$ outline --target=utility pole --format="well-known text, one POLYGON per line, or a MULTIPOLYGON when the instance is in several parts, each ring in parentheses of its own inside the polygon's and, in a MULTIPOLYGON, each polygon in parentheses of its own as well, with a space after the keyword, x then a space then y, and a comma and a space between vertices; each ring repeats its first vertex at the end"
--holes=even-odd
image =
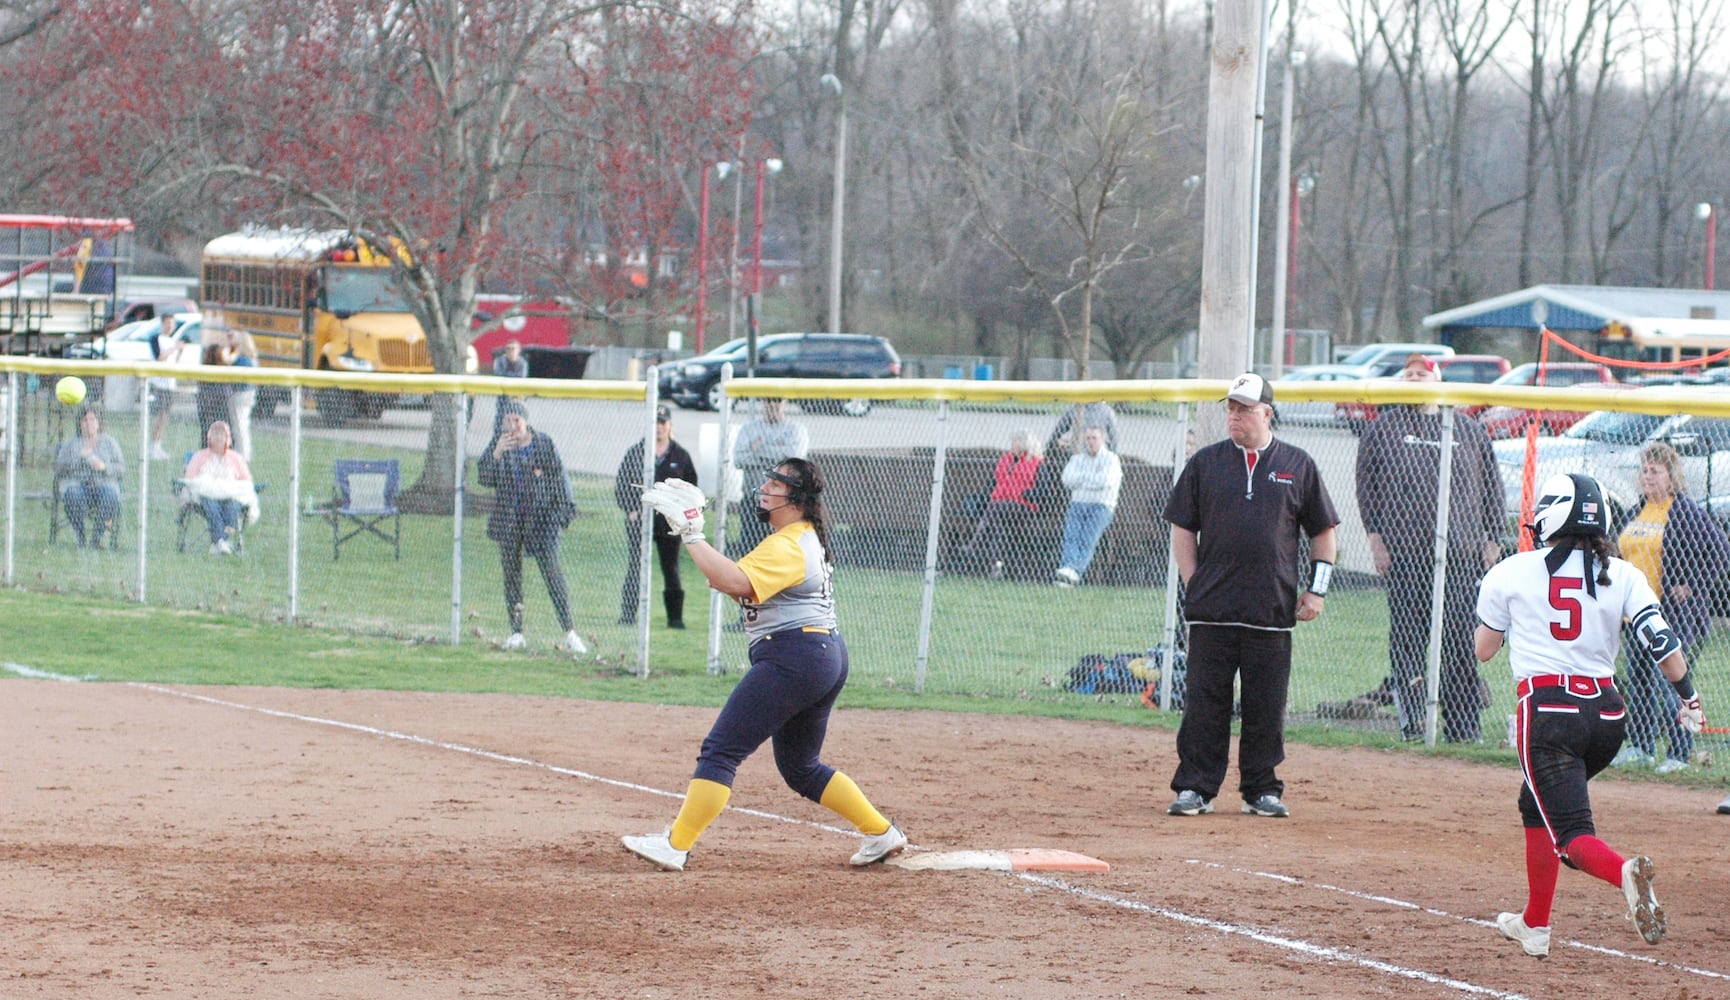
MULTIPOLYGON (((1254 168, 1256 89, 1265 27, 1258 0, 1218 0, 1211 64, 1206 131, 1207 166, 1204 187, 1204 234, 1201 300, 1197 359, 1200 378, 1228 379, 1248 369, 1249 360, 1245 331, 1251 327, 1249 312, 1254 271, 1252 229, 1257 200, 1254 188, 1254 168)), ((1207 443, 1220 438, 1224 418, 1218 407, 1198 407, 1198 440, 1207 443)))

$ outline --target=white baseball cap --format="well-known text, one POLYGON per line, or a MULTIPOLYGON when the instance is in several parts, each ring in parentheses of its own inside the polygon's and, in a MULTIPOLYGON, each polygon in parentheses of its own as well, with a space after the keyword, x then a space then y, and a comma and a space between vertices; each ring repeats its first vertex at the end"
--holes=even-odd
POLYGON ((1232 383, 1225 399, 1248 405, 1266 404, 1272 405, 1274 398, 1271 384, 1260 375, 1253 373, 1246 373, 1237 377, 1232 383))

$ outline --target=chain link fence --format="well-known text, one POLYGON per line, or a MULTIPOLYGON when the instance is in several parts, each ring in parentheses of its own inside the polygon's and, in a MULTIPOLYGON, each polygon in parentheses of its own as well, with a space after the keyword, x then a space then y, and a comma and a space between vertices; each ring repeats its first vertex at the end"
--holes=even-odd
MULTIPOLYGON (((138 398, 148 367, 3 358, 6 584, 446 643, 504 645, 518 631, 527 650, 553 653, 574 629, 586 652, 647 676, 667 643, 697 643, 712 673, 737 673, 748 660, 735 606, 708 590, 689 560, 673 552, 684 594, 676 605, 635 501, 646 474, 621 465, 633 443, 654 447, 656 382, 576 382, 258 372, 247 377, 286 388, 287 404, 251 416, 248 450, 258 503, 230 538, 218 533, 185 479, 188 459, 205 444, 198 385, 241 381, 227 369, 183 379, 156 404, 138 398), (552 447, 569 506, 556 519, 556 546, 515 557, 492 538, 503 480, 481 471, 508 398, 552 447), (72 372, 102 386, 100 418, 123 458, 114 507, 85 503, 81 538, 63 495, 75 479, 55 457, 78 440, 78 410, 55 401, 56 379, 72 372), (331 420, 312 405, 319 390, 363 388, 368 401, 331 420)), ((764 469, 763 434, 796 443, 827 477, 838 614, 852 654, 852 684, 1004 700, 1173 707, 1181 705, 1184 631, 1163 512, 1175 475, 1196 441, 1220 437, 1222 383, 819 382, 734 380, 719 412, 672 409, 670 427, 712 501, 710 538, 736 556, 758 536, 753 499, 764 469), (1104 514, 1077 526, 1063 474, 1093 425, 1117 463, 1115 489, 1087 496, 1104 514), (1087 559, 1075 534, 1099 529, 1087 559)), ((1479 667, 1469 655, 1476 586, 1486 564, 1517 545, 1528 443, 1489 434, 1472 413, 1487 404, 1584 415, 1564 434, 1534 441, 1532 482, 1558 471, 1587 471, 1603 480, 1620 537, 1660 572, 1659 585, 1690 627, 1690 657, 1710 720, 1730 722, 1729 655, 1722 634, 1730 599, 1719 547, 1730 512, 1730 394, 1695 388, 1613 392, 1383 383, 1277 385, 1278 437, 1311 453, 1340 515, 1338 568, 1323 617, 1295 629, 1290 724, 1367 732, 1381 738, 1502 743, 1513 697, 1504 659, 1479 667), (1661 532, 1641 481, 1656 441, 1669 448, 1677 493, 1661 532), (1326 412, 1340 402, 1374 403, 1373 419, 1343 425, 1326 412)), ((1642 765, 1674 757, 1703 767, 1725 737, 1721 726, 1688 743, 1668 743, 1666 687, 1623 665, 1642 765)), ((557 491, 531 494, 557 507, 557 491)))

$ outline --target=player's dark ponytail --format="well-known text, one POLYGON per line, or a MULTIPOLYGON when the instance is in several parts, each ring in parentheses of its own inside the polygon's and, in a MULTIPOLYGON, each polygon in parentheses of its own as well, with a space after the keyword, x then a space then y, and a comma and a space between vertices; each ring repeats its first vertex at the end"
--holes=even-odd
POLYGON ((1545 556, 1546 565, 1552 575, 1557 572, 1570 554, 1577 549, 1584 550, 1587 576, 1595 578, 1587 580, 1587 593, 1595 597, 1594 579, 1597 585, 1610 585, 1609 560, 1619 554, 1617 547, 1605 534, 1584 535, 1572 534, 1558 537, 1551 543, 1550 552, 1545 556), (1592 567, 1595 559, 1598 571, 1592 575, 1592 567))
POLYGON ((1597 558, 1600 569, 1598 576, 1598 582, 1603 585, 1607 585, 1611 582, 1608 571, 1610 558, 1619 556, 1619 551, 1614 541, 1604 535, 1597 535, 1590 539, 1592 551, 1597 558))
POLYGON ((823 548, 826 560, 833 562, 829 544, 828 511, 821 497, 826 485, 815 463, 802 458, 789 458, 780 463, 780 468, 787 471, 796 482, 790 484, 789 500, 800 509, 803 518, 811 523, 823 548))

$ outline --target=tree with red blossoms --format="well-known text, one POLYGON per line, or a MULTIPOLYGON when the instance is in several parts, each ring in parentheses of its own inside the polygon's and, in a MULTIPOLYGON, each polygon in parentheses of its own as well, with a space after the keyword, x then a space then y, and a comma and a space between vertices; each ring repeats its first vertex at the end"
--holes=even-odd
MULTIPOLYGON (((87 202, 219 206, 228 220, 347 229, 382 245, 397 240, 412 253, 392 266, 426 335, 435 370, 459 374, 465 367, 476 293, 484 283, 512 289, 555 286, 608 316, 626 299, 605 269, 571 268, 569 262, 649 257, 681 244, 673 225, 689 195, 681 182, 732 145, 748 123, 750 84, 747 67, 759 41, 749 26, 750 0, 697 0, 662 9, 610 2, 581 5, 559 0, 441 0, 379 4, 365 0, 290 0, 264 5, 160 5, 128 0, 81 0, 43 33, 45 43, 8 71, 11 85, 38 98, 55 128, 35 130, 34 158, 53 167, 53 196, 69 204, 87 202)), ((436 397, 427 462, 407 501, 447 510, 454 485, 455 399, 436 397)))

